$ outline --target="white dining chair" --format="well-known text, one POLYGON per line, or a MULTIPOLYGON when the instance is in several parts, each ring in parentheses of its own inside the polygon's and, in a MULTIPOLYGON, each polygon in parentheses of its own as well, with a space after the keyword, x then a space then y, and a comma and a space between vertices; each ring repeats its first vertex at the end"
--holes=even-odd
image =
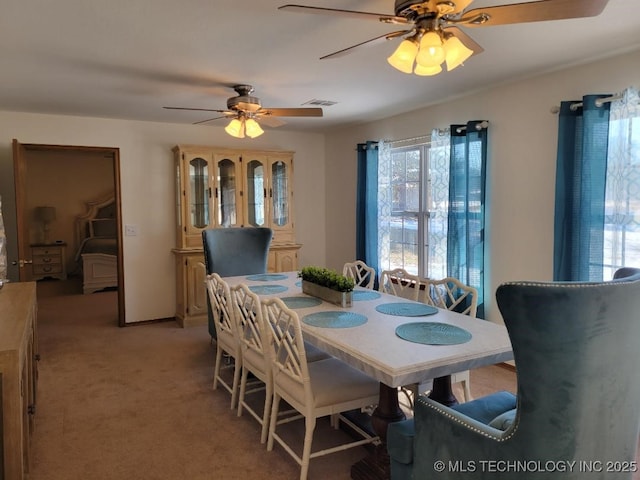
POLYGON ((420 293, 420 278, 416 275, 412 275, 402 268, 398 268, 394 269, 381 271, 379 290, 382 292, 401 297, 417 301, 420 293))
POLYGON ((256 419, 261 426, 261 443, 265 443, 267 439, 270 413, 273 393, 272 371, 268 356, 265 352, 267 337, 264 333, 266 329, 263 318, 260 298, 244 284, 238 284, 230 289, 235 313, 236 325, 240 344, 242 361, 237 415, 241 416, 244 408, 248 411, 252 417, 256 419), (261 416, 246 400, 246 394, 265 390, 263 410, 261 416), (261 381, 263 385, 257 388, 252 387, 247 391, 247 386, 249 373, 261 381))
MULTIPOLYGON (((477 313, 478 293, 474 287, 465 284, 453 277, 447 277, 440 279, 421 279, 421 286, 419 300, 429 305, 439 308, 446 309, 467 315, 475 318, 477 313)), ((472 400, 470 388, 470 372, 466 370, 451 375, 451 384, 462 383, 465 401, 472 400)), ((423 386, 419 386, 419 391, 423 391, 423 386)))
POLYGON ((372 289, 374 288, 376 273, 375 269, 369 266, 364 262, 360 260, 355 260, 357 261, 345 263, 343 267, 343 275, 354 280, 357 286, 363 287, 368 289, 372 289))
MULTIPOLYGON (((269 342, 272 338, 266 334, 267 327, 264 321, 260 297, 256 294, 245 284, 239 284, 230 288, 233 305, 238 336, 240 342, 242 363, 241 370, 237 415, 241 417, 244 409, 261 425, 261 443, 265 443, 267 439, 273 395, 273 386, 271 362, 271 358, 268 354, 269 342), (246 395, 256 393, 265 390, 265 396, 262 414, 258 413, 246 399, 246 395), (259 382, 248 382, 250 372, 259 382)), ((308 362, 330 358, 330 355, 318 348, 305 342, 305 350, 308 362)), ((290 415, 292 411, 284 411, 280 415, 290 415)))
POLYGON ((378 401, 379 391, 379 383, 356 369, 333 357, 311 363, 307 362, 300 320, 296 312, 290 309, 278 298, 269 298, 262 301, 264 317, 272 338, 269 342, 273 369, 274 395, 271 414, 272 420, 277 418, 282 399, 296 410, 300 415, 270 422, 267 449, 272 450, 275 441, 301 466, 300 480, 306 480, 311 459, 369 443, 379 442, 378 437, 372 436, 339 413, 355 409, 362 408, 378 401), (348 442, 333 447, 311 452, 312 444, 317 418, 331 415, 331 425, 336 429, 341 421, 360 434, 362 439, 348 442), (305 431, 301 456, 296 452, 277 431, 277 425, 303 418, 305 421, 305 431))
POLYGON ((228 285, 216 272, 206 276, 207 290, 212 303, 211 305, 216 334, 216 355, 214 369, 213 389, 216 390, 220 383, 231 395, 231 409, 235 408, 238 394, 242 360, 240 344, 237 333, 235 314, 228 285), (227 369, 233 369, 233 379, 231 385, 224 379, 220 372, 227 369), (222 366, 225 353, 229 357, 227 365, 222 366))

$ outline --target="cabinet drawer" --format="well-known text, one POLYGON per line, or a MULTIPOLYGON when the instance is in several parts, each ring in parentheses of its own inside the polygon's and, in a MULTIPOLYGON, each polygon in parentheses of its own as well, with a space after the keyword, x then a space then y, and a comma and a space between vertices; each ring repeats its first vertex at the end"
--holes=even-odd
POLYGON ((50 256, 36 255, 38 256, 33 256, 32 260, 34 265, 49 265, 60 264, 62 263, 62 259, 60 255, 48 255, 50 256))
POLYGON ((59 261, 58 263, 46 264, 33 264, 33 273, 36 275, 53 274, 57 274, 62 273, 62 265, 59 261))
POLYGON ((57 246, 51 247, 32 247, 32 256, 49 256, 54 255, 61 256, 61 247, 57 246))

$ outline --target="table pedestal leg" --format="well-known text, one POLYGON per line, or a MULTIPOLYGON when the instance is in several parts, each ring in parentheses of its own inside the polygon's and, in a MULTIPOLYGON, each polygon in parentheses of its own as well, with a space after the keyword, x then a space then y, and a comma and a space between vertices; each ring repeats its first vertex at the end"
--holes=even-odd
POLYGON ((371 479, 380 480, 385 480, 390 478, 390 463, 386 445, 387 426, 392 422, 400 421, 406 418, 399 406, 397 388, 388 387, 386 384, 380 383, 379 403, 372 415, 371 420, 372 426, 375 432, 380 438, 381 444, 375 448, 374 452, 352 466, 351 471, 351 478, 354 480, 367 480, 371 479))
POLYGON ((441 377, 433 379, 433 384, 432 389, 428 396, 429 398, 442 404, 448 406, 457 405, 458 401, 453 393, 451 385, 451 378, 449 375, 441 377))

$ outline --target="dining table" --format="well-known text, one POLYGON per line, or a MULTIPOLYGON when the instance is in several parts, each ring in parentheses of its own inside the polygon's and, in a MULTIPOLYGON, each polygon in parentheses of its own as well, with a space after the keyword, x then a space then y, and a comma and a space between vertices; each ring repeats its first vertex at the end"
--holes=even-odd
POLYGON ((437 378, 429 397, 449 403, 452 395, 449 374, 512 360, 513 354, 509 337, 504 325, 472 317, 382 292, 356 287, 353 292, 351 306, 344 308, 303 293, 298 271, 222 278, 231 286, 244 284, 261 298, 278 297, 300 317, 304 340, 381 382, 379 402, 371 416, 371 427, 380 438, 381 444, 373 453, 354 465, 351 470, 352 480, 389 478, 389 462, 386 453, 386 433, 388 424, 406 418, 398 399, 398 387, 423 383, 437 378))

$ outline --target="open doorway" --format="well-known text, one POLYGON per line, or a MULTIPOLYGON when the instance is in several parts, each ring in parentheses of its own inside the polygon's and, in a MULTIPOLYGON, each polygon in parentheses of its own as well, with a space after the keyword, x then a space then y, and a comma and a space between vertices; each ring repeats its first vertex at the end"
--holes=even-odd
POLYGON ((36 281, 50 293, 90 295, 107 290, 117 291, 118 325, 125 326, 120 185, 119 148, 58 145, 23 144, 14 139, 13 146, 16 197, 17 237, 20 281, 36 281))

